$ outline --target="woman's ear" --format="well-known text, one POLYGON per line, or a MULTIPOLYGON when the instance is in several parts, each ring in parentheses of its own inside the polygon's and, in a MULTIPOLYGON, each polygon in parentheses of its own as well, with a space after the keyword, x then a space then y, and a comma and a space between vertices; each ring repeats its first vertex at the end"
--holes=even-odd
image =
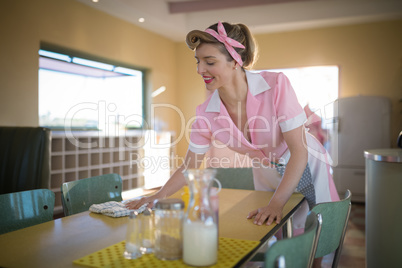
POLYGON ((233 61, 234 64, 233 69, 237 70, 238 69, 240 65, 234 60, 233 61))

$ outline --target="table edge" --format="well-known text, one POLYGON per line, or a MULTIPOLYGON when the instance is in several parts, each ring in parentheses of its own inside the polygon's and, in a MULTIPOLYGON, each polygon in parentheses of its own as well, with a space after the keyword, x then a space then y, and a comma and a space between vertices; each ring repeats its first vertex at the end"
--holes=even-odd
POLYGON ((305 197, 303 197, 299 203, 283 218, 282 219, 280 223, 275 226, 272 230, 261 239, 259 244, 251 251, 238 262, 234 267, 234 268, 241 267, 255 256, 257 252, 263 244, 265 244, 273 235, 273 234, 277 233, 279 229, 283 227, 287 221, 295 212, 302 204, 305 199, 305 197))

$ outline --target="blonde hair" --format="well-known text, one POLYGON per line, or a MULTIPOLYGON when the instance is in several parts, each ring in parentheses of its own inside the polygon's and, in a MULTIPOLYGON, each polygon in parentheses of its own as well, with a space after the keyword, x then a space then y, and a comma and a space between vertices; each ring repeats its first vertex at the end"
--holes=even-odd
MULTIPOLYGON (((246 25, 242 24, 231 24, 223 21, 223 25, 226 31, 227 36, 241 43, 246 48, 245 49, 233 47, 240 56, 243 62, 243 69, 251 69, 255 63, 258 55, 257 50, 257 46, 255 41, 249 29, 246 25)), ((234 60, 226 49, 224 45, 208 33, 198 30, 193 30, 188 33, 186 37, 186 44, 190 49, 194 50, 201 44, 205 43, 212 44, 216 45, 222 54, 226 55, 227 60, 230 61, 234 60)), ((207 28, 212 29, 217 32, 217 23, 207 28)))

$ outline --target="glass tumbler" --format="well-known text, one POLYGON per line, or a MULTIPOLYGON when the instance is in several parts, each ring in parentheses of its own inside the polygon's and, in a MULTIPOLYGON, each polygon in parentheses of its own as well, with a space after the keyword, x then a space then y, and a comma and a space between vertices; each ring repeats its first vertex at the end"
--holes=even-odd
POLYGON ((130 214, 128 220, 126 239, 124 257, 127 259, 134 259, 138 258, 142 256, 140 249, 140 245, 141 245, 140 241, 141 223, 138 217, 138 213, 135 211, 130 211, 130 214))
POLYGON ((140 216, 141 222, 141 245, 140 249, 142 254, 146 254, 153 253, 154 249, 154 218, 152 210, 148 208, 146 208, 140 216))

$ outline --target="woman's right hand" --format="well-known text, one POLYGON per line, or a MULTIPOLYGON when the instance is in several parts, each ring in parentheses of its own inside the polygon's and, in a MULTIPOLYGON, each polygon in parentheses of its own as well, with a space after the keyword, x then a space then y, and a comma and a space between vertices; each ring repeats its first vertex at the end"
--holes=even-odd
POLYGON ((158 197, 156 194, 152 195, 140 198, 141 199, 136 199, 126 203, 126 208, 131 209, 136 209, 140 208, 143 204, 148 203, 147 208, 152 208, 154 204, 154 201, 159 198, 158 197))

